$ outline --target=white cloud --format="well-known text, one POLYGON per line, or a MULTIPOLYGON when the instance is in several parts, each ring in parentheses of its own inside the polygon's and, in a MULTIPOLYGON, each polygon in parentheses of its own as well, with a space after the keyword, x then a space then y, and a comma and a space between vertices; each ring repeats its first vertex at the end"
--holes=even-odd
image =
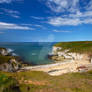
POLYGON ((18 30, 32 30, 34 29, 26 26, 23 26, 15 24, 3 22, 0 22, 0 29, 5 30, 11 29, 18 30))
POLYGON ((78 8, 79 0, 47 0, 46 4, 48 8, 49 7, 52 11, 57 12, 62 12, 66 11, 75 12, 77 9, 78 11, 79 6, 78 8))
POLYGON ((30 16, 31 18, 39 20, 41 19, 42 20, 45 18, 43 17, 42 17, 30 16))
POLYGON ((78 11, 76 13, 72 13, 65 15, 58 16, 50 18, 49 17, 47 23, 53 25, 54 26, 58 26, 69 25, 74 26, 82 24, 92 24, 92 11, 90 10, 91 11, 86 11, 82 12, 78 11))
POLYGON ((47 7, 48 7, 53 11, 51 12, 56 12, 54 13, 55 15, 50 18, 49 17, 47 23, 52 25, 55 26, 60 26, 67 25, 74 26, 82 24, 92 24, 92 0, 86 1, 84 2, 80 0, 42 0, 45 1, 47 7), (84 5, 79 4, 81 3, 84 5))
POLYGON ((39 28, 46 29, 43 25, 35 24, 34 26, 39 28))
POLYGON ((67 25, 71 25, 75 26, 81 24, 81 21, 77 18, 75 19, 67 18, 55 17, 57 18, 53 18, 49 19, 48 23, 54 26, 58 26, 67 25))
MULTIPOLYGON (((80 16, 83 18, 79 18, 81 17, 74 15, 77 17, 72 16, 75 18, 69 18, 71 17, 68 18, 64 17, 66 18, 58 17, 54 17, 53 19, 53 17, 49 19, 48 19, 47 23, 54 26, 75 26, 83 24, 92 24, 92 17, 87 17, 87 18, 80 16)), ((82 15, 85 16, 86 16, 86 15, 82 15)), ((87 16, 88 16, 89 15, 87 15, 87 16)))
POLYGON ((60 30, 52 30, 55 32, 64 32, 65 33, 70 32, 72 31, 60 30))
POLYGON ((7 3, 8 4, 15 1, 18 1, 19 2, 24 0, 0 0, 1 5, 3 3, 7 3))
POLYGON ((45 26, 38 24, 21 24, 21 25, 33 27, 38 28, 46 29, 45 26))
POLYGON ((4 13, 5 14, 15 18, 20 18, 20 15, 19 17, 20 13, 19 11, 9 9, 1 8, 1 9, 4 13))
POLYGON ((85 24, 92 24, 92 19, 88 18, 89 19, 84 19, 82 22, 85 24))
POLYGON ((13 1, 11 0, 0 0, 0 3, 11 3, 13 1))
POLYGON ((92 10, 92 0, 90 0, 90 1, 86 7, 87 10, 92 10))
POLYGON ((92 17, 92 11, 88 11, 82 12, 78 11, 74 14, 70 14, 66 17, 77 18, 83 18, 88 17, 92 17))

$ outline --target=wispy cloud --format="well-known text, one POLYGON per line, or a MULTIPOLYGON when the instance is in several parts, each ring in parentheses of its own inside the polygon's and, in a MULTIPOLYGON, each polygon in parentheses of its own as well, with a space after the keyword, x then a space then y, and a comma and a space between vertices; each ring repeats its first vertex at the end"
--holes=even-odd
POLYGON ((5 30, 11 29, 16 30, 34 30, 34 29, 27 26, 23 26, 16 24, 3 22, 0 22, 0 29, 5 30))
POLYGON ((18 11, 9 9, 1 8, 0 11, 1 9, 3 13, 4 12, 3 14, 16 18, 20 18, 19 14, 20 16, 20 12, 18 11))
POLYGON ((0 4, 5 3, 9 4, 9 3, 17 1, 17 2, 24 1, 22 0, 0 0, 0 4))
POLYGON ((92 0, 90 0, 90 1, 86 7, 84 7, 88 10, 92 10, 92 0))
POLYGON ((77 18, 85 18, 92 17, 92 11, 87 11, 83 12, 77 11, 77 12, 73 14, 70 14, 66 17, 77 18))
POLYGON ((47 1, 43 0, 46 2, 46 6, 50 8, 52 11, 57 12, 63 12, 67 10, 67 11, 74 12, 77 10, 78 6, 79 0, 45 0, 47 1))
POLYGON ((30 16, 31 18, 39 20, 43 20, 45 18, 43 17, 42 17, 30 16))
POLYGON ((60 32, 67 33, 72 31, 60 30, 53 30, 53 32, 60 32))
POLYGON ((70 14, 65 16, 61 16, 57 17, 56 15, 56 17, 48 18, 48 22, 47 23, 52 25, 55 26, 68 26, 66 25, 70 26, 68 25, 72 26, 76 26, 82 24, 92 24, 92 11, 88 11, 84 12, 83 13, 78 11, 76 14, 70 14))
POLYGON ((48 23, 54 26, 60 26, 67 25, 71 25, 75 26, 81 24, 81 22, 78 18, 74 19, 68 18, 54 17, 56 18, 52 18, 48 20, 48 23))
POLYGON ((54 26, 68 26, 66 25, 70 26, 74 26, 84 24, 92 24, 92 0, 89 0, 89 2, 85 1, 86 2, 82 2, 83 5, 80 4, 81 2, 81 0, 43 0, 45 4, 49 9, 50 7, 50 9, 54 14, 55 12, 54 16, 53 16, 49 18, 48 19, 47 23, 54 26))
POLYGON ((0 0, 0 3, 11 3, 13 1, 11 0, 0 0))
POLYGON ((38 24, 22 24, 22 25, 31 27, 38 28, 46 29, 45 26, 38 24))
POLYGON ((43 25, 35 24, 34 26, 39 28, 46 29, 43 25))

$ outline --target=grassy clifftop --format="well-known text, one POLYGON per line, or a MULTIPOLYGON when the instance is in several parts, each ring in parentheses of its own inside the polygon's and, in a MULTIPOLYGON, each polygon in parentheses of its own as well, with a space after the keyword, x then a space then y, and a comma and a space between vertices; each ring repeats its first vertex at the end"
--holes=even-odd
POLYGON ((65 49, 69 49, 69 52, 73 52, 84 53, 90 53, 88 54, 92 53, 92 41, 79 41, 77 42, 61 42, 54 45, 54 46, 58 47, 62 47, 62 51, 67 50, 65 49))
POLYGON ((8 63, 10 59, 15 58, 12 56, 4 56, 0 55, 0 64, 8 63))
POLYGON ((8 50, 6 48, 0 47, 0 50, 5 49, 3 50, 8 50))
POLYGON ((0 82, 2 86, 0 86, 0 92, 88 92, 92 92, 92 71, 91 71, 84 73, 73 73, 67 74, 60 76, 50 76, 47 74, 42 72, 36 71, 26 71, 26 72, 10 73, 8 73, 0 72, 0 82), (16 90, 15 86, 16 87, 16 83, 17 84, 19 88, 18 89, 20 91, 16 91, 13 89, 13 91, 11 91, 12 86, 14 86, 13 88, 15 88, 16 90), (1 91, 1 90, 3 87, 5 91, 1 91), (17 83, 18 81, 18 85, 17 83))
POLYGON ((17 80, 10 76, 12 75, 7 73, 1 72, 0 73, 0 92, 20 92, 18 85, 18 84, 17 80))

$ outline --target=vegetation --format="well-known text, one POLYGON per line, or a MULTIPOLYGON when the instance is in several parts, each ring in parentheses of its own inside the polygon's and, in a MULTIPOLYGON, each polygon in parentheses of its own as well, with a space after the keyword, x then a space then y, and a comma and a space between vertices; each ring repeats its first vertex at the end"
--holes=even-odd
MULTIPOLYGON (((70 73, 59 76, 51 76, 46 73, 38 71, 27 71, 17 72, 13 73, 5 72, 0 71, 0 92, 92 92, 92 71, 85 72, 81 73, 70 73)), ((82 53, 84 52, 86 53, 91 52, 92 46, 92 42, 87 41, 85 42, 66 42, 55 44, 55 46, 56 46, 62 47, 62 50, 68 49, 72 52, 78 52, 82 53)), ((4 56, 0 55, 0 64, 4 63, 9 61, 12 56, 4 56)))
POLYGON ((70 53, 71 52, 83 53, 87 53, 91 54, 92 50, 92 41, 81 41, 77 42, 61 42, 54 45, 54 46, 59 47, 63 48, 62 49, 63 52, 65 50, 68 49, 70 53))
POLYGON ((14 57, 10 56, 4 56, 0 55, 0 64, 3 64, 9 62, 10 59, 14 57))
POLYGON ((5 49, 3 50, 8 50, 6 48, 0 47, 0 50, 5 49))
MULTIPOLYGON (((10 55, 5 56, 1 54, 0 55, 0 64, 6 63, 10 61, 9 60, 14 56, 8 56, 10 55)), ((5 48, 0 47, 0 50, 1 52, 3 48, 7 53, 7 49, 5 48)))
MULTIPOLYGON (((27 71, 25 72, 10 73, 0 72, 0 79, 1 77, 0 82, 0 88, 4 87, 4 89, 7 89, 8 87, 8 91, 9 89, 10 87, 10 90, 11 90, 10 85, 12 85, 17 86, 15 85, 19 83, 19 88, 17 92, 92 92, 92 71, 91 71, 84 73, 72 73, 66 74, 59 76, 50 76, 47 74, 42 72, 36 71, 27 71)), ((1 91, 0 89, 0 92, 7 92, 5 91, 1 91)), ((15 92, 14 90, 12 91, 9 91, 10 92, 15 92)))
POLYGON ((18 83, 15 79, 8 75, 4 73, 1 73, 0 71, 0 92, 20 92, 18 85, 17 87, 18 83))

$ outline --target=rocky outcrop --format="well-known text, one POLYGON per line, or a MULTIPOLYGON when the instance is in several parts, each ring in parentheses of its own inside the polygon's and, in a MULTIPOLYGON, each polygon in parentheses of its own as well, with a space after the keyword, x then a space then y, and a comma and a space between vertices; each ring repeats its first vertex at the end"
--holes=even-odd
POLYGON ((5 56, 9 54, 6 48, 0 48, 0 54, 5 56))
POLYGON ((63 52, 61 47, 56 47, 54 46, 52 50, 51 60, 52 59, 58 61, 62 61, 60 60, 65 59, 78 60, 90 60, 89 55, 88 55, 84 53, 85 54, 81 53, 83 54, 74 52, 69 52, 69 50, 64 50, 63 52))
POLYGON ((0 69, 1 71, 10 72, 14 72, 20 69, 21 65, 19 61, 18 63, 18 61, 14 59, 10 59, 8 62, 0 65, 0 69))
POLYGON ((8 51, 8 50, 4 48, 0 48, 0 70, 3 71, 10 72, 14 72, 20 69, 22 65, 22 64, 18 58, 19 57, 11 56, 11 55, 8 51))

